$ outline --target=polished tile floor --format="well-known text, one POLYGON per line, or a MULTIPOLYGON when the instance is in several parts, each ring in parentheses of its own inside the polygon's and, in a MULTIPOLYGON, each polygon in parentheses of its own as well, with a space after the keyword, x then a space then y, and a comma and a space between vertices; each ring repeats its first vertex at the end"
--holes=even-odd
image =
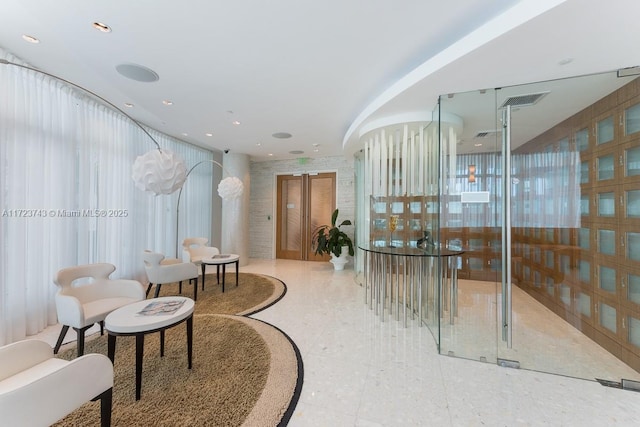
MULTIPOLYGON (((289 426, 356 426, 361 427, 388 426, 640 426, 640 393, 604 387, 597 382, 521 369, 502 368, 495 364, 438 355, 434 339, 429 329, 410 322, 407 328, 394 320, 381 321, 364 303, 363 289, 354 281, 353 269, 334 273, 332 265, 325 263, 278 260, 251 260, 241 271, 267 274, 278 278, 286 283, 288 290, 284 298, 272 307, 253 316, 277 326, 295 341, 302 355, 304 366, 304 383, 300 398, 289 426)), ((59 329, 53 326, 40 336, 54 343, 59 329)), ((469 296, 461 289, 460 310, 469 310, 473 304, 464 301, 469 296)), ((596 362, 616 369, 616 362, 600 354, 604 358, 596 362)), ((556 342, 565 341, 560 335, 556 342)), ((561 332, 564 328, 553 329, 561 332)))
POLYGON ((291 422, 291 426, 624 426, 640 426, 640 393, 604 387, 596 382, 520 369, 503 368, 493 364, 438 355, 435 342, 428 328, 412 323, 406 328, 394 320, 382 323, 365 304, 362 288, 354 282, 354 270, 334 272, 330 264, 279 260, 252 260, 240 270, 272 275, 284 281, 288 288, 287 296, 276 305, 254 316, 273 324, 283 330, 297 343, 303 358, 305 372, 302 393, 291 422))

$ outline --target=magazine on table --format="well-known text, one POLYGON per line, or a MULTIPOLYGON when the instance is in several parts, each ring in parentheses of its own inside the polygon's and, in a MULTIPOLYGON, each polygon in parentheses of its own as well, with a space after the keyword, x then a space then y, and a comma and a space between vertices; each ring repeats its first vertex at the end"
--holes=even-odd
POLYGON ((172 301, 151 302, 140 311, 136 314, 143 316, 147 316, 168 315, 174 313, 181 308, 185 301, 186 300, 174 300, 172 301))
POLYGON ((218 254, 213 256, 212 255, 212 259, 220 259, 229 258, 230 256, 230 254, 218 254))

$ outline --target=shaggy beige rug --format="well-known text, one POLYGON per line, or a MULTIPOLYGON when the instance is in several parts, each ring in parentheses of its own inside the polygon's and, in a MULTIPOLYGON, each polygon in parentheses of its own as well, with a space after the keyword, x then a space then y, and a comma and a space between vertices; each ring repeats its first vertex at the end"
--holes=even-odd
MULTIPOLYGON (((215 276, 208 275, 204 293, 199 292, 194 318, 193 369, 187 369, 186 328, 184 322, 166 331, 165 356, 159 357, 159 334, 151 334, 145 337, 145 342, 141 400, 135 401, 135 338, 118 336, 114 367, 114 391, 112 417, 112 426, 275 426, 286 422, 295 402, 294 396, 300 384, 298 376, 302 375, 295 346, 282 332, 268 324, 246 317, 219 313, 227 311, 252 312, 277 300, 284 292, 285 286, 276 279, 253 274, 241 273, 240 285, 235 288, 235 277, 227 284, 224 295, 215 283, 215 276)), ((99 402, 89 402, 59 422, 55 426, 98 426, 100 419, 99 402)), ((98 335, 87 340, 84 353, 107 353, 107 337, 98 335)), ((71 345, 57 356, 68 359, 75 357, 75 348, 71 345)), ((177 287, 163 285, 161 295, 176 295, 177 287)), ((183 295, 189 296, 190 288, 183 284, 183 295)))

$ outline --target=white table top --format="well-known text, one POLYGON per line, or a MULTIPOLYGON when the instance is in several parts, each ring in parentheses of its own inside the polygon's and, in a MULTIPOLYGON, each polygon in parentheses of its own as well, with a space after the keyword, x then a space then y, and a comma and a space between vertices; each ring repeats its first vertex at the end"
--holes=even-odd
POLYGON ((220 257, 218 258, 204 257, 200 259, 201 262, 208 265, 225 264, 238 261, 240 256, 236 254, 221 254, 216 256, 220 257))
POLYGON ((115 310, 108 315, 105 320, 105 330, 116 333, 136 333, 154 330, 173 325, 183 320, 191 315, 194 310, 194 301, 189 298, 177 296, 148 299, 127 305, 115 310), (169 314, 147 315, 137 314, 151 303, 160 303, 174 301, 184 301, 183 305, 175 312, 169 314))

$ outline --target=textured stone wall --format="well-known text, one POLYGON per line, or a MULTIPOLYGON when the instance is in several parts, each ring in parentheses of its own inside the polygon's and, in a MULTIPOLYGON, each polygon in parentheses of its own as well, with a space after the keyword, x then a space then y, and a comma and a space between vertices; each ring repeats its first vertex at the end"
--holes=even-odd
MULTIPOLYGON (((337 172, 337 207, 340 211, 339 221, 346 219, 355 220, 355 191, 354 160, 339 156, 309 159, 303 165, 296 159, 259 162, 252 162, 250 168, 250 177, 251 187, 250 191, 249 236, 249 254, 250 258, 270 259, 275 258, 275 224, 274 220, 276 204, 276 175, 316 172, 337 172)), ((343 227, 345 231, 353 237, 353 227, 343 227)))

